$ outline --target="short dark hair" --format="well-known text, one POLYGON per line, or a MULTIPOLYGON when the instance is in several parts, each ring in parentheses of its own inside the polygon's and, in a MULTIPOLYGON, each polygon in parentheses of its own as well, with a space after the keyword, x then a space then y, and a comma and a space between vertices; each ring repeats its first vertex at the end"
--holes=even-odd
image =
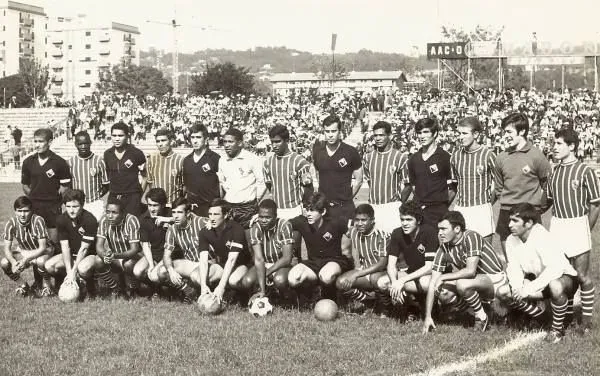
POLYGON ((106 206, 107 207, 110 205, 115 205, 119 207, 119 210, 121 213, 124 212, 125 207, 125 203, 121 200, 115 197, 109 197, 107 201, 106 206))
POLYGON ((53 131, 47 128, 38 128, 40 129, 36 129, 33 135, 34 139, 36 137, 43 137, 45 141, 51 141, 53 138, 53 131))
POLYGON ((171 207, 173 209, 183 205, 185 206, 185 211, 188 212, 191 210, 191 204, 186 197, 178 197, 172 202, 171 207))
POLYGON ((335 123, 337 124, 338 130, 341 130, 342 128, 342 122, 338 116, 336 115, 329 115, 324 119, 322 123, 322 127, 327 127, 335 123))
POLYGON ((76 142, 78 137, 85 137, 87 141, 92 142, 91 138, 88 132, 86 131, 78 131, 74 136, 74 141, 76 142))
POLYGON ((25 208, 33 209, 32 208, 33 205, 31 200, 26 196, 19 196, 14 202, 13 206, 15 210, 25 208))
POLYGON ((504 129, 509 126, 514 127, 518 134, 524 131, 523 137, 527 137, 529 130, 529 120, 527 116, 522 113, 519 112, 510 114, 502 119, 501 125, 502 129, 504 129))
POLYGON ((208 129, 203 124, 199 123, 194 123, 189 129, 190 135, 196 133, 202 133, 205 138, 209 137, 208 136, 208 129))
POLYGON ((356 217, 357 215, 362 214, 366 215, 370 218, 374 218, 375 217, 375 213, 373 208, 370 204, 366 203, 365 204, 361 204, 357 206, 354 212, 354 216, 356 217))
POLYGON ((515 216, 522 219, 525 222, 532 221, 534 224, 541 223, 541 217, 539 212, 532 204, 528 203, 523 203, 512 206, 509 212, 509 216, 515 216))
POLYGON ((386 134, 390 135, 391 133, 391 124, 385 121, 377 121, 373 126, 372 131, 373 129, 373 132, 378 129, 384 129, 386 134))
POLYGON ((156 131, 155 136, 154 134, 155 139, 160 136, 165 136, 170 140, 174 139, 174 136, 172 132, 167 128, 161 128, 156 131))
POLYGON ((466 226, 464 216, 458 211, 449 211, 438 221, 441 222, 447 220, 452 226, 453 227, 459 227, 461 231, 465 231, 466 230, 466 226))
POLYGON ((414 127, 415 132, 418 133, 422 130, 426 128, 430 130, 435 137, 437 135, 439 130, 439 126, 437 120, 432 118, 424 118, 417 121, 414 127))
POLYGON ((231 128, 228 129, 224 135, 225 136, 229 135, 234 137, 236 140, 237 141, 243 141, 243 134, 239 129, 231 127, 231 128))
POLYGON ((82 207, 85 203, 85 199, 86 195, 85 194, 82 190, 76 189, 68 189, 63 193, 62 200, 63 204, 65 204, 71 201, 78 201, 82 207))
POLYGON ((578 149, 579 143, 579 137, 577 132, 571 128, 562 128, 555 133, 555 139, 562 138, 566 144, 570 146, 574 144, 574 149, 575 153, 578 149))
POLYGON ((280 136, 283 140, 284 141, 289 141, 290 133, 289 135, 289 131, 286 126, 280 125, 274 125, 269 131, 269 137, 272 138, 278 136, 280 136))
POLYGON ((326 197, 323 193, 319 192, 308 192, 303 199, 303 203, 304 207, 308 210, 313 210, 321 212, 328 207, 328 202, 326 197))
POLYGON ((414 217, 416 219, 417 223, 421 224, 424 217, 423 210, 420 205, 413 200, 409 200, 400 206, 399 211, 400 216, 405 215, 414 217))
POLYGON ((276 218, 277 214, 277 205, 274 200, 270 199, 264 199, 259 203, 258 207, 259 211, 261 209, 266 209, 271 210, 271 211, 276 218))
POLYGON ((472 116, 470 117, 466 117, 460 120, 458 124, 459 127, 470 127, 472 132, 472 133, 479 132, 477 133, 482 133, 483 131, 483 127, 480 121, 477 117, 472 116))
POLYGON ((216 198, 211 201, 209 205, 209 209, 215 207, 221 207, 223 216, 224 215, 228 215, 231 209, 231 205, 226 201, 220 198, 216 198))
POLYGON ((111 130, 111 135, 113 130, 120 130, 124 132, 125 136, 129 136, 129 129, 128 125, 123 122, 124 121, 120 121, 112 125, 111 130))
POLYGON ((167 204, 167 196, 165 190, 162 188, 151 188, 148 192, 146 196, 146 198, 158 203, 158 204, 163 205, 163 206, 167 204))

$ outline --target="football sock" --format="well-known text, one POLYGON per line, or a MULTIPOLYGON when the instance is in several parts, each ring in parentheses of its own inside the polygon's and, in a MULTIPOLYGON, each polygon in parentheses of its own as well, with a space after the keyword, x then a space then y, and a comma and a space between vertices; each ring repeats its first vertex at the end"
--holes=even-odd
POLYGON ((455 295, 450 299, 449 304, 452 305, 457 312, 465 312, 468 308, 469 307, 466 301, 463 299, 455 295))
POLYGON ((528 302, 522 301, 520 302, 514 301, 509 304, 511 308, 522 311, 523 312, 532 317, 536 318, 542 315, 545 312, 541 308, 536 305, 532 304, 528 302))
POLYGON ((473 311, 476 318, 480 320, 484 320, 488 317, 483 309, 483 308, 479 294, 477 292, 473 292, 470 296, 466 296, 464 299, 468 305, 473 311))
POLYGON ((43 284, 46 286, 51 286, 51 277, 49 273, 47 273, 44 269, 36 267, 32 268, 35 270, 37 269, 39 274, 42 278, 43 284))
POLYGON ((357 289, 352 289, 343 292, 343 295, 347 298, 354 301, 363 302, 366 298, 366 294, 363 292, 357 289))
POLYGON ((558 305, 551 301, 552 319, 552 330, 563 332, 563 325, 566 314, 568 307, 568 301, 561 305, 558 305))
POLYGON ((378 291, 376 291, 376 298, 379 303, 385 307, 388 307, 392 305, 392 301, 391 297, 388 292, 378 291))
POLYGON ((21 280, 20 273, 5 272, 8 277, 9 278, 13 281, 18 282, 21 280))
POLYGON ((571 321, 572 321, 574 313, 573 302, 574 301, 573 297, 569 297, 567 301, 567 309, 565 313, 565 322, 568 323, 571 321))
POLYGON ((179 286, 175 286, 177 290, 181 292, 183 294, 183 298, 185 303, 191 303, 193 299, 192 298, 192 297, 195 292, 195 290, 185 282, 182 282, 179 286))
POLYGON ((106 268, 106 269, 101 271, 97 271, 97 272, 94 277, 98 280, 103 281, 106 286, 108 289, 113 290, 117 289, 118 285, 111 272, 110 268, 106 268))
POLYGON ((33 269, 34 281, 34 285, 37 286, 41 286, 43 278, 42 277, 40 273, 38 268, 34 267, 33 269))
POLYGON ((585 291, 582 289, 580 294, 581 296, 581 302, 582 316, 585 321, 591 319, 593 312, 594 298, 595 292, 595 288, 592 286, 591 288, 585 291))

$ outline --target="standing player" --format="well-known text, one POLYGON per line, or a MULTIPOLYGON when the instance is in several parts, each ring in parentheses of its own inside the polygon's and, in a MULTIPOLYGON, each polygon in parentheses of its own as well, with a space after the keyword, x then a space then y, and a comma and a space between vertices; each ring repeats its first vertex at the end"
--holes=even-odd
POLYGON ((114 146, 104 151, 104 161, 106 166, 109 183, 109 198, 117 199, 123 202, 125 211, 135 216, 139 216, 142 212, 141 197, 146 187, 146 158, 142 151, 133 146, 128 143, 129 132, 129 128, 123 121, 115 124, 111 127, 111 140, 114 146))
POLYGON ((309 194, 305 199, 306 213, 291 220, 293 228, 300 233, 306 244, 308 259, 303 260, 291 269, 287 278, 291 288, 304 288, 306 292, 316 284, 322 284, 326 289, 326 297, 335 298, 335 282, 338 276, 352 267, 350 251, 351 247, 350 240, 343 235, 348 232, 347 219, 327 215, 328 202, 324 194, 319 192, 309 194))
POLYGON ((148 188, 161 188, 165 190, 167 197, 167 205, 170 206, 170 203, 177 198, 183 196, 183 157, 172 150, 173 133, 169 129, 162 128, 157 131, 155 135, 155 140, 159 152, 151 155, 148 160, 148 164, 147 168, 148 174, 147 184, 148 188))
POLYGON ((92 142, 89 135, 86 131, 81 131, 74 135, 74 142, 77 150, 77 154, 68 160, 72 177, 72 183, 73 189, 77 189, 84 192, 86 201, 84 205, 85 209, 94 215, 98 221, 104 213, 104 204, 103 197, 108 191, 108 178, 105 164, 101 156, 95 155, 91 150, 91 146, 92 142))
POLYGON ((209 217, 210 229, 205 229, 199 234, 200 262, 199 266, 201 294, 211 293, 210 284, 218 281, 217 285, 212 292, 221 301, 228 286, 236 290, 242 290, 242 279, 247 272, 251 257, 248 249, 248 245, 242 225, 233 220, 228 218, 230 208, 227 202, 221 199, 214 199, 209 208, 209 217), (212 247, 214 251, 215 263, 209 264, 209 251, 212 247))
POLYGON ((362 162, 356 149, 342 141, 342 123, 338 116, 330 115, 324 119, 322 125, 325 138, 325 143, 315 143, 312 153, 312 159, 318 175, 319 185, 318 191, 324 194, 328 202, 327 214, 333 218, 343 218, 347 224, 354 214, 355 205, 353 201, 363 182, 362 162))
MULTIPOLYGON (((560 250, 564 252, 570 260, 577 271, 577 277, 581 290, 582 322, 581 331, 584 335, 591 330, 595 291, 594 284, 590 275, 590 261, 592 245, 591 234, 600 213, 600 191, 596 175, 590 167, 578 161, 576 154, 579 144, 578 134, 573 129, 562 129, 555 134, 554 157, 558 162, 549 179, 548 191, 553 206, 550 230, 554 240, 560 244, 560 250)), ((572 311, 572 299, 569 307, 572 311)))
POLYGON ((254 299, 265 297, 267 284, 272 284, 280 293, 284 293, 289 289, 288 280, 288 274, 291 267, 292 257, 293 230, 290 221, 278 217, 278 207, 272 199, 265 199, 259 204, 257 219, 250 228, 251 243, 254 257, 254 265, 248 271, 243 279, 243 287, 250 291, 258 285, 259 291, 251 297, 250 302, 254 299))
POLYGON ((427 293, 425 319, 423 325, 423 333, 427 333, 430 328, 436 328, 431 315, 435 296, 439 296, 440 303, 454 305, 459 311, 470 307, 475 317, 475 323, 474 330, 479 331, 485 331, 488 325, 488 316, 483 308, 481 299, 490 300, 494 298, 497 287, 505 283, 506 278, 499 259, 491 247, 483 239, 480 235, 473 231, 465 229, 464 218, 460 212, 450 211, 439 221, 438 228, 440 246, 433 261, 432 274, 427 293), (447 265, 452 265, 453 272, 445 273, 447 265))
MULTIPOLYGON (((117 199, 109 197, 106 207, 106 212, 99 223, 96 246, 97 255, 89 255, 80 263, 78 271, 82 278, 88 280, 92 277, 102 280, 111 293, 112 297, 118 296, 122 291, 111 274, 111 268, 132 277, 133 273, 133 268, 140 256, 139 232, 140 226, 138 218, 126 212, 124 203, 117 199)), ((131 277, 130 283, 127 287, 130 296, 134 294, 138 281, 131 277)))
POLYGON ((466 117, 460 121, 457 128, 461 145, 451 156, 450 160, 453 179, 457 184, 457 193, 454 210, 461 212, 465 219, 467 228, 474 231, 483 236, 485 240, 491 244, 494 231, 492 206, 495 200, 495 195, 493 190, 494 174, 496 170, 496 155, 485 146, 480 144, 478 140, 483 132, 482 123, 475 117, 466 117))
MULTIPOLYGON (((62 252, 50 258, 45 264, 45 268, 50 275, 56 276, 62 273, 66 274, 66 280, 75 281, 77 276, 77 268, 81 261, 89 254, 93 254, 95 249, 94 242, 98 227, 98 223, 94 215, 83 208, 86 200, 84 192, 80 190, 74 189, 65 191, 63 198, 63 202, 65 206, 65 212, 59 215, 56 221, 60 246, 62 252)), ((86 280, 86 287, 93 289, 92 284, 88 285, 86 280)))
MULTIPOLYGON (((354 264, 354 269, 344 273, 336 280, 336 287, 343 292, 345 296, 357 303, 353 308, 357 310, 362 310, 362 304, 366 298, 364 291, 378 290, 377 281, 384 276, 387 263, 387 246, 389 239, 389 234, 380 229, 376 229, 376 217, 372 206, 368 204, 361 204, 356 208, 353 220, 354 224, 344 236, 343 244, 350 244, 352 257, 354 264)), ((389 295, 378 296, 379 308, 382 314, 386 314, 389 304, 389 295)))
POLYGON ((535 317, 540 315, 539 309, 530 312, 527 308, 538 308, 533 306, 529 302, 550 297, 553 320, 551 330, 546 337, 546 341, 556 343, 560 341, 564 334, 563 324, 567 310, 567 297, 575 292, 575 283, 574 279, 577 273, 567 260, 560 247, 560 243, 556 243, 545 228, 541 224, 539 212, 531 204, 525 203, 511 207, 509 227, 512 235, 507 238, 506 246, 508 283, 500 287, 497 292, 498 298, 504 301, 508 301, 511 307, 522 310, 535 317))
POLYGON ((216 153, 208 148, 208 132, 205 126, 201 124, 195 124, 190 127, 190 140, 194 151, 184 158, 183 163, 183 180, 187 198, 191 204, 193 212, 203 217, 208 217, 208 208, 211 201, 220 196, 219 179, 218 174, 220 155, 216 153))
POLYGON ((375 226, 390 233, 396 228, 400 227, 398 212, 401 202, 400 203, 402 189, 401 184, 403 180, 404 170, 406 167, 407 155, 392 147, 391 136, 391 125, 387 122, 383 121, 379 121, 373 125, 373 136, 375 143, 375 149, 365 155, 363 165, 365 178, 369 185, 369 200, 375 212, 375 217, 379 219, 375 226))
POLYGON ((451 177, 450 156, 447 152, 437 145, 436 139, 439 132, 439 125, 435 119, 426 118, 418 121, 415 125, 415 132, 418 136, 421 148, 409 158, 407 163, 408 175, 408 180, 402 194, 402 202, 406 202, 411 192, 414 191, 414 199, 423 209, 424 218, 422 222, 435 227, 448 210, 449 204, 454 197, 455 192, 451 184, 451 177))
POLYGON ((526 115, 519 113, 514 113, 504 118, 501 124, 504 131, 504 136, 507 146, 506 150, 498 155, 496 161, 495 184, 496 196, 500 203, 500 210, 495 231, 500 235, 503 251, 505 247, 506 238, 510 233, 508 225, 510 209, 514 205, 526 202, 532 204, 541 211, 546 204, 544 191, 551 168, 549 163, 541 151, 535 147, 527 139, 529 128, 529 121, 526 115))
POLYGON ((259 157, 243 148, 243 134, 239 129, 231 128, 226 131, 223 140, 224 146, 227 156, 219 160, 219 179, 223 193, 223 198, 231 207, 231 218, 243 226, 244 229, 248 229, 250 225, 250 221, 257 212, 257 203, 264 195, 266 190, 263 186, 264 182, 262 161, 259 157))
POLYGON ((0 265, 6 275, 12 280, 20 284, 16 291, 19 295, 26 296, 32 293, 30 286, 21 280, 20 273, 26 268, 31 265, 41 277, 42 281, 41 296, 48 296, 52 294, 51 278, 44 268, 45 263, 52 254, 53 250, 48 241, 48 234, 44 219, 40 216, 33 213, 31 200, 27 197, 21 196, 16 199, 13 206, 16 214, 7 221, 4 231, 4 256, 0 261, 0 265), (11 249, 14 240, 18 241, 16 250, 11 249))
POLYGON ((310 165, 304 157, 289 149, 289 131, 284 125, 276 125, 269 130, 269 135, 273 151, 273 155, 267 158, 264 163, 264 172, 265 184, 268 190, 272 192, 274 201, 277 205, 278 218, 290 219, 302 214, 302 196, 304 192, 313 190, 312 181, 312 177, 310 171, 310 165))

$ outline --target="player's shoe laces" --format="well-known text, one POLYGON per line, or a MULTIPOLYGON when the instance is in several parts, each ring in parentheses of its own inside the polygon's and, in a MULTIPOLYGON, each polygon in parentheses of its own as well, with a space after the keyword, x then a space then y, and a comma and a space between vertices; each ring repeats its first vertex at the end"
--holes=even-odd
POLYGON ((473 329, 474 331, 483 332, 487 329, 489 321, 489 316, 486 316, 486 318, 482 320, 478 319, 475 319, 475 321, 473 329))
POLYGON ((24 284, 15 289, 15 293, 23 297, 24 297, 28 296, 30 292, 30 287, 26 284, 24 284))
POLYGON ((563 337, 563 335, 560 331, 556 330, 552 330, 544 337, 545 342, 550 343, 557 343, 561 341, 563 337))
POLYGON ((53 295, 52 289, 48 286, 44 286, 41 291, 40 293, 40 297, 49 297, 53 295))
POLYGON ((582 322, 578 328, 577 327, 577 332, 582 336, 587 336, 591 334, 592 330, 592 325, 591 318, 583 317, 582 322))
POLYGON ((354 314, 361 315, 365 313, 366 307, 364 303, 358 301, 352 300, 354 301, 349 302, 347 306, 347 309, 349 313, 354 314))

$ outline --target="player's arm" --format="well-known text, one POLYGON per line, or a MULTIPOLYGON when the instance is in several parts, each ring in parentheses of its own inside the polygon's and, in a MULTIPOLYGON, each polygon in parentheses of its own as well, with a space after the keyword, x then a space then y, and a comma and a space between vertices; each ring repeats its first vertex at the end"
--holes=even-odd
POLYGON ((255 159, 252 165, 253 172, 255 176, 256 181, 255 185, 256 185, 256 195, 257 203, 261 201, 267 192, 267 188, 265 184, 265 179, 263 173, 263 163, 261 159, 257 156, 255 156, 255 159))
POLYGON ((273 186, 272 182, 272 178, 270 173, 268 164, 268 160, 263 161, 263 170, 264 182, 265 186, 268 191, 272 192, 272 186, 273 186))
POLYGON ((597 221, 600 214, 600 200, 593 202, 591 202, 589 207, 588 220, 591 231, 593 229, 597 221))
POLYGON ((293 242, 282 244, 282 255, 271 267, 266 270, 266 277, 271 275, 281 268, 290 267, 292 261, 293 255, 293 242))
POLYGON ((148 172, 146 168, 146 157, 140 152, 141 156, 138 164, 139 176, 139 182, 141 187, 141 191, 145 193, 148 183, 148 172))
POLYGON ((23 191, 26 196, 29 196, 31 192, 31 180, 29 168, 28 164, 24 163, 28 161, 28 159, 27 159, 23 162, 21 170, 21 182, 23 191))
POLYGON ((62 195, 65 191, 71 187, 71 175, 69 165, 65 162, 67 161, 62 161, 60 169, 59 167, 58 175, 59 183, 60 183, 58 192, 62 197, 62 195))
POLYGON ((448 201, 450 206, 454 200, 456 196, 457 192, 457 186, 455 182, 451 181, 449 181, 448 184, 448 196, 449 200, 448 201))
POLYGON ((12 240, 5 240, 4 243, 4 255, 5 257, 10 263, 13 267, 14 271, 14 267, 17 263, 17 261, 14 257, 11 248, 12 244, 12 240))
POLYGON ((467 258, 465 268, 453 272, 442 274, 439 280, 440 282, 447 281, 451 281, 461 279, 471 279, 475 277, 477 273, 477 268, 480 257, 478 256, 472 256, 467 258))
POLYGON ((201 295, 212 292, 211 291, 208 285, 208 279, 209 265, 208 260, 209 254, 208 250, 204 251, 201 251, 199 257, 199 267, 200 281, 201 295))
POLYGON ((310 169, 310 163, 309 165, 307 161, 306 164, 300 171, 300 183, 303 189, 303 193, 305 194, 314 191, 313 178, 310 169))
POLYGON ((358 270, 357 269, 356 278, 358 278, 372 274, 376 272, 382 271, 386 270, 386 268, 388 260, 388 256, 381 256, 376 263, 375 263, 367 268, 366 268, 358 270))
POLYGON ((71 274, 73 268, 71 262, 71 251, 70 249, 68 240, 60 240, 60 244, 62 256, 65 268, 66 274, 68 276, 70 276, 70 272, 71 274))
POLYGON ((254 257, 254 264, 256 269, 258 285, 259 285, 259 292, 263 294, 263 297, 266 292, 266 275, 264 254, 261 242, 252 245, 254 257))
POLYGON ((430 282, 427 291, 425 311, 425 316, 422 329, 422 334, 427 334, 430 329, 435 329, 435 324, 432 318, 432 311, 435 298, 436 294, 437 285, 439 284, 439 280, 443 273, 433 270, 430 282))
MULTIPOLYGON (((172 257, 172 253, 175 248, 175 241, 174 236, 172 232, 172 228, 169 228, 166 233, 163 257, 163 263, 166 270, 169 276, 170 281, 176 286, 180 285, 182 281, 182 277, 174 268, 172 257)), ((150 251, 149 254, 144 256, 150 259, 152 258, 150 251)))
POLYGON ((100 235, 97 236, 96 245, 96 251, 99 257, 103 258, 103 259, 105 263, 109 263, 109 260, 112 260, 113 256, 112 252, 109 248, 105 237, 100 235))
POLYGON ((343 255, 356 263, 359 262, 358 257, 358 253, 355 258, 354 252, 352 248, 352 244, 351 240, 348 236, 347 234, 343 234, 341 240, 341 251, 342 255, 343 255))
POLYGON ((142 242, 141 243, 142 253, 145 259, 147 260, 148 264, 148 270, 152 270, 154 267, 154 261, 152 255, 150 242, 144 242, 146 241, 142 242))
POLYGON ((31 192, 31 188, 30 185, 26 184, 22 184, 22 188, 25 195, 28 196, 29 196, 31 192))
POLYGON ((214 294, 221 300, 222 300, 229 278, 232 272, 240 252, 229 252, 228 257, 223 268, 223 273, 221 278, 217 286, 214 291, 214 294))
POLYGON ((358 193, 363 183, 363 173, 362 166, 358 166, 360 167, 353 171, 352 175, 353 179, 352 190, 353 197, 355 197, 358 193))

